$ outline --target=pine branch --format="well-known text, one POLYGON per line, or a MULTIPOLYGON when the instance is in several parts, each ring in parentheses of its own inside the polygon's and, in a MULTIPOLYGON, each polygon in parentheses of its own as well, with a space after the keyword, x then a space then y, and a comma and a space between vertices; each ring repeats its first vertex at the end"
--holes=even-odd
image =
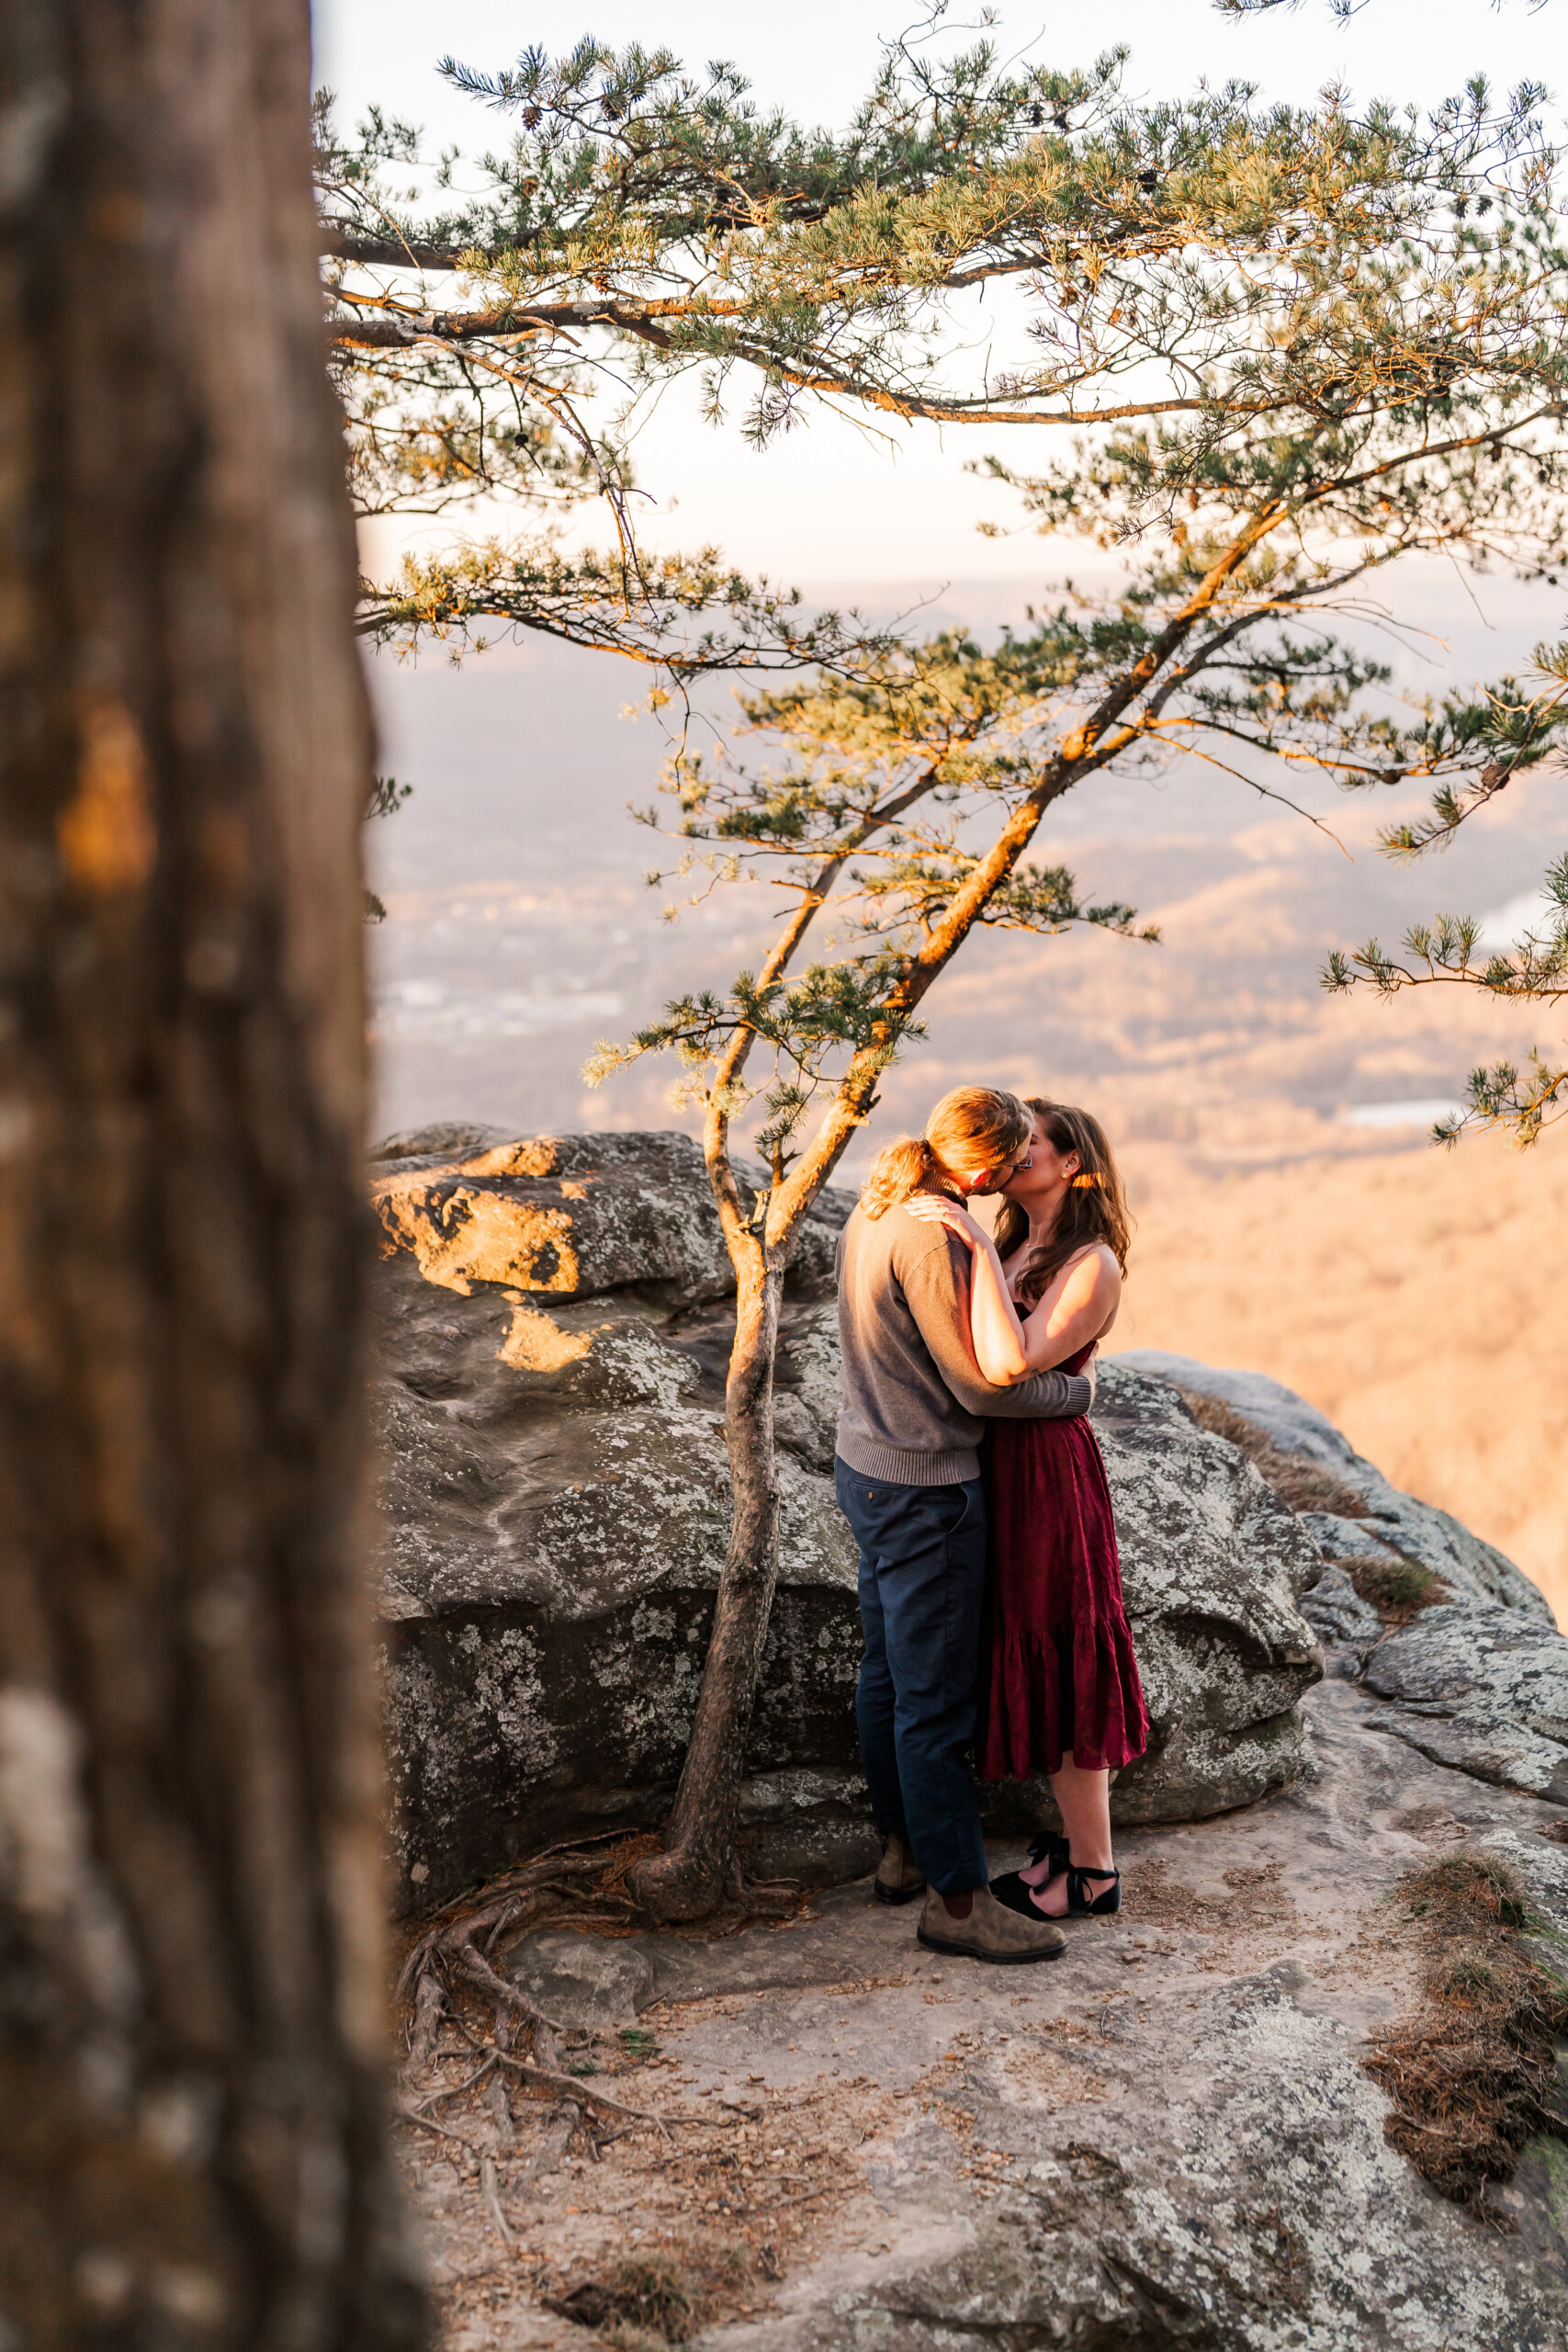
POLYGON ((535 631, 659 667, 679 681, 715 672, 797 667, 814 662, 831 670, 874 658, 891 642, 891 632, 874 628, 855 611, 807 613, 797 594, 732 571, 715 548, 650 560, 588 551, 569 557, 547 541, 508 545, 492 540, 434 557, 406 556, 393 582, 363 586, 358 626, 363 636, 403 650, 427 639, 481 650, 488 624, 499 636, 535 631))

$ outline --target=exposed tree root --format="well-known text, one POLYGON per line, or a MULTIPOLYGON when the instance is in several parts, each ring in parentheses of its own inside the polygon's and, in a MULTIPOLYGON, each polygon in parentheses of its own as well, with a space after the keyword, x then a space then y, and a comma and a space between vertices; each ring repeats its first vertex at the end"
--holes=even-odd
POLYGON ((557 2073, 515 2058, 507 2052, 498 2052, 500 2063, 514 2072, 524 2080, 554 2090, 565 2098, 591 2103, 622 2118, 654 2126, 668 2139, 671 2135, 662 2119, 653 2112, 632 2107, 596 2088, 589 2078, 557 2073))
POLYGON ((558 2168, 566 2154, 573 2135, 582 2125, 581 2108, 570 2100, 562 2103, 557 2122, 527 2165, 516 2183, 518 2191, 525 2191, 558 2168))
MULTIPOLYGON (((605 1836, 556 1848, 457 1898, 439 1911, 409 1950, 397 1990, 400 2002, 413 1994, 418 2020, 422 1984, 433 1968, 453 1967, 479 1983, 491 1957, 546 1923, 612 1937, 649 1931, 663 1925, 641 1910, 626 1882, 637 1862, 661 1850, 657 1834, 605 1836)), ((709 1914, 676 1931, 704 1940, 733 1934, 756 1918, 792 1917, 807 1898, 804 1889, 790 1883, 751 1883, 738 1860, 729 1869, 723 1899, 709 1914)))
POLYGON ((1404 1882, 1399 1894, 1429 1939, 1423 2007, 1377 2041, 1362 2064, 1396 2103, 1384 2135, 1442 2195, 1483 2212, 1501 2228, 1512 2227, 1506 2217, 1483 2202, 1487 2184, 1512 2178, 1521 2145, 1540 2130, 1568 2136, 1548 2102, 1555 2082, 1554 2044, 1568 2029, 1568 1986, 1521 1950, 1517 1932, 1527 1917, 1524 1889, 1507 1864, 1487 1854, 1450 1855, 1404 1882))
MULTIPOLYGON (((413 1939, 400 1973, 396 1998, 409 2005, 404 2092, 396 2111, 415 2127, 478 2147, 459 2132, 448 2132, 431 2111, 503 2071, 526 2088, 555 2094, 565 2104, 561 2153, 588 2109, 601 2110, 627 2129, 653 2129, 670 2137, 662 2119, 595 2087, 590 2073, 569 2073, 568 2052, 587 2043, 587 2034, 547 2016, 496 1965, 507 1950, 528 1933, 547 1924, 609 1937, 641 1932, 658 1924, 641 1909, 627 1885, 628 1871, 660 1848, 657 1837, 612 1835, 551 1849, 447 1905, 413 1939), (454 2024, 480 2062, 458 2082, 424 2083, 446 2021, 454 2024)), ((722 1907, 683 1932, 702 1939, 734 1934, 752 1918, 791 1917, 807 1898, 799 1887, 749 1885, 738 1863, 731 1871, 722 1907)), ((597 2160, 597 2143, 589 2130, 590 2154, 597 2160)))
POLYGON ((446 1990, 437 1974, 432 1971, 421 1974, 418 1984, 410 2039, 408 2064, 410 2071, 417 2071, 428 2061, 438 2038, 441 2021, 447 2006, 446 1990))
POLYGON ((480 2180, 481 2194, 493 2226, 505 2250, 510 2253, 515 2242, 513 2233, 506 2220, 500 2202, 498 2178, 493 2159, 487 2154, 481 2159, 480 2180))
POLYGON ((470 2149, 481 2156, 490 2151, 480 2143, 470 2136, 439 2122, 414 2109, 394 2100, 392 2111, 402 2120, 418 2129, 425 2131, 441 2139, 448 2140, 470 2149))
POLYGON ((402 2112, 409 2117, 426 2114, 434 2108, 447 2099, 461 2095, 473 2087, 496 2067, 500 2052, 490 2051, 473 2072, 457 2083, 440 2086, 416 2102, 404 2102, 402 2112))

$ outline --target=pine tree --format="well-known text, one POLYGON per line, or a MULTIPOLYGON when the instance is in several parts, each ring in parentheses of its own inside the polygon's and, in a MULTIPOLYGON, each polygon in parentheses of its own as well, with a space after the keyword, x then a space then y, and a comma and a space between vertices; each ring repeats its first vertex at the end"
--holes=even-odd
POLYGON ((1382 109, 1258 107, 1240 84, 1179 104, 1136 107, 1121 97, 1122 50, 1073 74, 1003 62, 989 40, 953 52, 934 37, 889 43, 876 84, 843 134, 810 131, 756 104, 732 66, 688 75, 670 52, 583 42, 562 59, 528 48, 513 69, 489 74, 446 60, 446 78, 512 126, 510 145, 464 166, 479 190, 457 202, 456 154, 423 164, 416 130, 374 110, 352 137, 338 133, 329 96, 318 100, 318 170, 336 376, 348 421, 351 484, 362 514, 453 514, 479 496, 517 503, 527 526, 517 537, 455 537, 363 594, 362 628, 378 644, 472 643, 488 629, 534 628, 690 672, 853 658, 873 638, 853 616, 806 618, 787 591, 736 576, 714 548, 649 560, 637 547, 632 469, 637 400, 676 376, 696 374, 714 421, 739 396, 743 431, 760 447, 825 403, 889 424, 1099 426, 1204 412, 1211 380, 1289 430, 1300 409, 1295 362, 1259 345, 1253 310, 1280 314, 1295 282, 1309 311, 1347 257, 1425 238, 1434 204, 1468 189, 1508 151, 1517 186, 1542 174, 1529 89, 1498 110, 1480 85, 1432 126, 1382 109), (952 380, 952 303, 1010 288, 1032 304, 1029 350, 985 381, 952 380), (607 551, 566 553, 551 525, 586 497, 601 501, 614 527, 607 551))
POLYGON ((494 76, 447 63, 449 79, 518 126, 478 200, 417 214, 389 194, 384 172, 414 153, 407 128, 374 119, 353 151, 322 133, 336 336, 364 499, 442 505, 477 483, 552 499, 603 494, 619 526, 615 551, 582 563, 541 542, 455 548, 416 565, 365 612, 382 642, 491 625, 547 628, 689 668, 768 660, 796 670, 813 649, 750 582, 732 583, 710 550, 647 574, 630 526, 628 416, 590 433, 585 401, 613 354, 637 389, 696 369, 713 417, 747 384, 743 429, 761 447, 822 401, 886 419, 1043 432, 1062 456, 1035 471, 987 458, 1044 531, 1092 538, 1126 559, 1125 588, 1100 603, 1072 594, 989 653, 961 631, 921 647, 886 642, 830 616, 817 675, 749 699, 750 719, 795 748, 783 772, 676 762, 670 779, 684 854, 720 881, 761 872, 780 885, 781 921, 766 961, 727 991, 683 1001, 593 1068, 670 1046, 704 1100, 706 1158, 739 1288, 727 1426, 738 1501, 703 1693, 666 1853, 637 1874, 649 1908, 685 1917, 710 1905, 728 1871, 737 1785, 777 1555, 770 1387, 782 1283, 800 1219, 874 1105, 879 1075, 918 1029, 924 996, 977 922, 1134 924, 1130 909, 1083 905, 1070 875, 1032 861, 1049 808, 1112 766, 1191 752, 1274 795, 1300 763, 1363 786, 1420 775, 1466 794, 1492 755, 1481 740, 1378 707, 1390 673, 1357 642, 1371 597, 1403 558, 1439 552, 1530 569, 1560 560, 1564 266, 1539 87, 1496 101, 1482 78, 1429 119, 1330 93, 1316 108, 1259 107, 1245 85, 1150 108, 1122 100, 1119 51, 1082 76, 1001 65, 987 42, 953 58, 899 42, 847 135, 811 134, 754 107, 730 68, 687 77, 669 54, 585 44, 558 62, 534 50, 494 76), (955 302, 1011 288, 1027 329, 1017 363, 969 383, 950 356, 955 302), (749 1202, 730 1154, 731 1124, 752 1098, 751 1061, 764 1062, 759 1140, 773 1181, 749 1202), (503 385, 504 417, 479 396, 503 385))
POLYGON ((1104 773, 1185 753, 1279 798, 1302 765, 1362 790, 1427 776, 1461 804, 1483 792, 1496 748, 1484 729, 1388 704, 1389 670, 1357 642, 1376 596, 1397 616, 1395 566, 1434 553, 1540 571, 1562 561, 1565 256, 1557 235, 1550 162, 1516 108, 1493 118, 1480 85, 1416 136, 1381 115, 1358 126, 1333 101, 1319 120, 1287 124, 1299 167, 1241 171, 1228 197, 1235 243, 1145 252, 1085 236, 1035 279, 1040 378, 1101 399, 1135 367, 1145 396, 1037 475, 989 463, 1046 530, 1090 537, 1124 558, 1125 586, 1101 600, 1074 594, 990 653, 960 632, 879 654, 851 678, 826 673, 748 697, 748 718, 794 753, 782 768, 676 762, 669 780, 685 874, 705 863, 711 883, 761 875, 777 887, 777 934, 763 964, 726 990, 685 999, 589 1067, 593 1078, 640 1054, 674 1048, 705 1110, 705 1150, 739 1288, 726 1421, 737 1502, 705 1682, 665 1853, 637 1866, 632 1883, 649 1908, 680 1917, 706 1909, 722 1885, 778 1545, 771 1382, 783 1281, 802 1217, 874 1107, 880 1077, 918 1029, 922 1001, 976 924, 999 922, 1048 932, 1081 920, 1135 929, 1131 909, 1084 905, 1070 874, 1033 860, 1050 808, 1104 773), (770 1182, 749 1200, 731 1153, 731 1126, 757 1093, 770 1182), (1302 193, 1326 155, 1359 157, 1356 198, 1315 209, 1302 193))

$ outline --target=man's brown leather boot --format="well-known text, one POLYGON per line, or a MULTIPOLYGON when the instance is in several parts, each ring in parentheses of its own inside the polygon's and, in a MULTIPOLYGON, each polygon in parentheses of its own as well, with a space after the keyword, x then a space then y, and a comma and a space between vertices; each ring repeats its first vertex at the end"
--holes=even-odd
POLYGON ((902 1905, 913 1900, 925 1891, 926 1882, 917 1867, 900 1833, 892 1833, 888 1837, 874 1883, 874 1896, 876 1901, 891 1905, 902 1905))
POLYGON ((1044 1917, 1027 1918, 998 1903, 987 1885, 974 1890, 970 1915, 961 1919, 949 1916, 941 1894, 930 1890, 918 1928, 918 1940, 924 1948, 954 1957, 964 1957, 1000 1964, 1021 1964, 1055 1958, 1065 1949, 1066 1939, 1061 1929, 1044 1917))

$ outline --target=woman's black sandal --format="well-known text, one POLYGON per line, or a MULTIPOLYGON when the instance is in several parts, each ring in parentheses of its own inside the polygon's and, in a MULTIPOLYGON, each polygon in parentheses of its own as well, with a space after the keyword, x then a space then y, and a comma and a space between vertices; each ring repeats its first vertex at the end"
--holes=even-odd
POLYGON ((1119 1871, 1074 1866, 1069 1863, 1067 1867, 1068 1893, 1067 1916, 1109 1916, 1119 1911, 1121 1901, 1119 1871), (1110 1883, 1100 1894, 1088 1897, 1085 1883, 1089 1879, 1110 1883))
MULTIPOLYGON (((1059 1868, 1066 1870, 1068 1883, 1066 1917, 1107 1917, 1120 1911, 1120 1871, 1075 1866, 1066 1860, 1065 1853, 1059 1868), (1110 1882, 1099 1894, 1089 1895, 1085 1883, 1089 1880, 1110 1882)), ((991 1892, 998 1901, 1024 1916, 1038 1918, 1047 1917, 1032 1898, 1038 1889, 1032 1889, 1018 1871, 1010 1872, 991 1882, 991 1892)), ((1044 1860, 1049 1849, 1054 1865, 1049 1877, 1042 1885, 1059 1873, 1055 1849, 1067 1847, 1065 1838, 1043 1838, 1037 1841, 1038 1851, 1032 1850, 1031 1860, 1044 1860)))
MULTIPOLYGON (((1038 1919, 1046 1917, 1032 1897, 1038 1889, 1032 1889, 1017 1870, 989 1882, 991 1893, 998 1901, 1023 1916, 1038 1919)), ((1069 1867, 1069 1847, 1067 1838, 1058 1833, 1041 1833, 1029 1849, 1029 1864, 1050 1859, 1050 1870, 1043 1885, 1069 1867)))

